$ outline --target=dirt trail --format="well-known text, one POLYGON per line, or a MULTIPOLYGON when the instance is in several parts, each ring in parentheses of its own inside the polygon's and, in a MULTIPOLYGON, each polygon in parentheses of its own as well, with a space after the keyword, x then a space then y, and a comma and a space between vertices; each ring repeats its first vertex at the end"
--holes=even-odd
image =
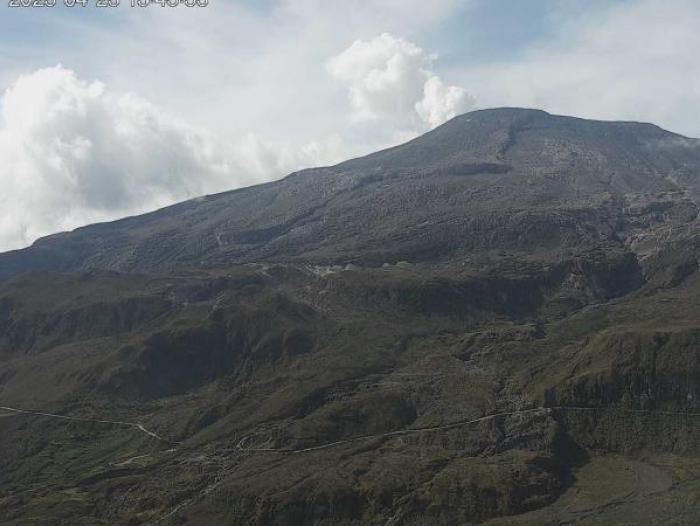
MULTIPOLYGON (((385 433, 359 436, 310 447, 297 449, 283 448, 265 448, 245 447, 245 443, 261 432, 251 433, 241 438, 236 445, 237 450, 245 452, 266 452, 288 454, 295 454, 326 449, 358 441, 387 438, 409 434, 439 431, 481 422, 501 417, 537 413, 551 414, 552 411, 559 410, 586 411, 616 411, 631 414, 642 414, 649 413, 649 410, 635 410, 615 408, 554 406, 556 407, 540 407, 492 414, 473 419, 454 422, 443 425, 404 429, 385 433)), ((155 439, 173 444, 179 443, 162 437, 137 422, 133 422, 103 419, 98 419, 61 415, 44 412, 21 409, 5 406, 0 406, 0 410, 13 413, 47 417, 79 422, 96 423, 130 427, 155 439)), ((675 415, 691 417, 700 415, 700 413, 677 412, 667 411, 650 411, 658 414, 675 415)))
POLYGON ((529 409, 508 412, 504 412, 488 415, 474 419, 458 421, 443 425, 404 429, 385 433, 359 436, 311 447, 298 449, 278 448, 246 448, 245 443, 251 438, 259 433, 255 433, 247 435, 240 439, 236 446, 239 451, 252 452, 268 452, 293 454, 321 450, 358 441, 386 438, 416 433, 432 432, 449 429, 471 424, 482 422, 501 417, 534 413, 543 413, 550 414, 551 408, 538 407, 529 409))
MULTIPOLYGON (((365 440, 379 439, 416 433, 424 433, 450 429, 466 425, 482 422, 501 417, 538 413, 550 415, 557 410, 605 411, 610 410, 624 412, 631 414, 649 413, 645 410, 629 410, 614 408, 601 408, 557 406, 553 407, 539 407, 487 415, 474 419, 458 421, 442 425, 400 430, 380 434, 359 436, 310 447, 297 449, 283 448, 266 448, 246 447, 245 444, 254 437, 263 434, 262 430, 243 436, 236 445, 234 449, 242 453, 255 452, 281 454, 296 454, 316 451, 365 440)), ((211 482, 198 491, 191 497, 179 503, 165 514, 149 523, 149 525, 159 525, 202 499, 226 483, 230 475, 234 472, 236 468, 232 467, 228 469, 224 468, 211 482)), ((661 486, 654 491, 667 491, 673 487, 672 480, 664 475, 657 483, 661 486)), ((656 411, 656 413, 676 415, 681 414, 685 416, 700 416, 700 413, 685 413, 662 411, 656 411)))
MULTIPOLYGON (((310 447, 296 449, 286 448, 278 448, 246 447, 245 444, 254 437, 263 434, 259 431, 246 435, 239 440, 235 447, 240 453, 255 452, 283 454, 297 454, 322 450, 361 441, 388 438, 417 433, 427 433, 451 429, 503 417, 538 413, 550 415, 555 411, 614 411, 632 414, 654 413, 672 415, 682 415, 687 417, 700 416, 700 413, 675 412, 671 411, 654 411, 614 408, 577 407, 557 406, 553 407, 538 407, 492 414, 472 419, 453 422, 441 425, 406 429, 377 434, 359 436, 310 447)), ((79 422, 108 424, 132 428, 154 439, 172 444, 180 444, 164 438, 137 422, 67 416, 44 412, 21 409, 0 405, 0 410, 12 413, 47 417, 79 422)), ((223 484, 231 474, 229 469, 223 469, 212 481, 190 498, 181 502, 164 515, 148 524, 159 524, 200 500, 223 484)), ((668 491, 670 482, 665 479, 659 483, 662 487, 642 495, 625 496, 628 498, 642 498, 654 493, 668 491)), ((580 516, 598 512, 598 507, 591 510, 578 510, 568 513, 580 516)), ((146 455, 129 458, 120 464, 126 465, 146 455)), ((613 505, 627 501, 622 499, 618 502, 607 503, 613 505)))
POLYGON ((240 439, 236 445, 237 450, 245 452, 265 452, 287 454, 295 454, 326 449, 358 441, 387 438, 409 434, 440 431, 485 421, 501 417, 538 413, 550 414, 554 411, 588 411, 592 412, 609 411, 623 412, 629 414, 645 414, 649 413, 678 416, 695 417, 700 417, 700 413, 642 410, 630 409, 595 407, 556 406, 552 407, 540 407, 492 414, 469 420, 458 421, 442 425, 417 428, 412 428, 371 435, 359 436, 310 447, 297 449, 283 448, 265 448, 245 447, 246 442, 263 432, 257 432, 249 434, 240 439))
POLYGON ((0 406, 0 410, 6 411, 11 413, 29 415, 46 417, 78 422, 93 423, 99 423, 133 428, 150 437, 164 442, 173 443, 173 442, 160 436, 156 433, 148 429, 142 424, 134 422, 100 419, 91 419, 89 418, 61 415, 44 412, 21 409, 5 406, 0 406))

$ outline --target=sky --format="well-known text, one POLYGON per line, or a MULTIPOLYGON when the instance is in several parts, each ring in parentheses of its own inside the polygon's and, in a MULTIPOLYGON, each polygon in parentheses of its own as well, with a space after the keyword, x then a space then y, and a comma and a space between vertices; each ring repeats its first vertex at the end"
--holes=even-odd
POLYGON ((22 248, 43 235, 144 212, 201 195, 277 179, 300 168, 331 164, 411 139, 466 111, 497 106, 537 107, 555 113, 598 119, 647 121, 688 136, 700 136, 700 6, 697 0, 280 0, 209 0, 207 7, 131 7, 130 0, 115 8, 95 7, 96 0, 69 8, 60 0, 55 7, 10 7, 2 0, 0 18, 0 250, 22 248))

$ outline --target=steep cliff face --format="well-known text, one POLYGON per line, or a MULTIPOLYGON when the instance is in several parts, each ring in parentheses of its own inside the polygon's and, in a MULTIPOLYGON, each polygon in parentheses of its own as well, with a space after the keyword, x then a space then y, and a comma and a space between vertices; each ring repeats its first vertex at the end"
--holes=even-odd
POLYGON ((699 241, 700 143, 646 124, 594 122, 517 108, 468 113, 405 145, 330 167, 297 172, 278 182, 202 198, 141 216, 51 236, 24 250, 0 254, 0 407, 0 508, 9 523, 23 524, 38 517, 47 524, 169 524, 450 524, 488 521, 533 524, 611 518, 652 492, 657 503, 643 518, 675 516, 682 525, 697 497, 700 378, 699 241), (620 469, 652 474, 657 483, 639 486, 640 477, 613 477, 620 469), (614 504, 590 482, 606 474, 614 504))

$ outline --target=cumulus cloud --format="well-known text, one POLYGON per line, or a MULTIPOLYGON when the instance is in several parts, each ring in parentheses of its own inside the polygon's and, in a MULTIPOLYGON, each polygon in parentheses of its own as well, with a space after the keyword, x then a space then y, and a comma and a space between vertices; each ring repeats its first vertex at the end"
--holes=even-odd
POLYGON ((562 2, 529 11, 522 21, 525 30, 520 39, 489 39, 486 55, 468 29, 479 25, 488 36, 503 26, 497 7, 482 15, 487 2, 455 0, 360 0, 356 2, 329 2, 322 0, 276 0, 264 3, 214 2, 205 10, 117 10, 109 17, 57 23, 54 17, 24 19, 19 12, 0 17, 0 34, 7 34, 0 57, 0 87, 12 86, 1 100, 0 141, 0 250, 25 245, 40 235, 147 210, 190 197, 276 178, 302 167, 329 164, 406 140, 472 107, 475 101, 460 85, 479 93, 479 106, 526 106, 585 117, 652 121, 682 133, 699 136, 700 66, 696 53, 700 47, 700 4, 695 0, 661 0, 562 2), (58 62, 70 64, 82 77, 106 79, 107 85, 84 81, 63 67, 40 70, 16 80, 20 73, 58 62), (452 57, 448 64, 440 63, 428 49, 435 44, 452 57), (45 37, 39 40, 13 38, 37 27, 45 37), (101 49, 101 53, 85 53, 85 42, 101 49), (425 50, 410 41, 426 42, 425 50))
MULTIPOLYGON (((335 122, 313 140, 303 136, 296 141, 269 140, 252 131, 235 134, 215 134, 183 121, 138 95, 119 92, 98 81, 87 82, 70 70, 60 66, 40 69, 15 79, 0 101, 0 183, 4 187, 0 199, 0 250, 23 247, 44 235, 92 223, 141 213, 194 197, 274 179, 301 168, 331 164, 412 138, 418 133, 438 125, 472 105, 474 100, 460 87, 447 85, 431 70, 436 57, 404 39, 384 34, 367 41, 358 40, 328 63, 327 72, 349 84, 354 121, 347 123, 348 106, 327 103, 337 114, 335 122), (370 127, 356 126, 358 120, 372 119, 370 127), (381 127, 374 119, 383 119, 381 127)), ((227 102, 226 112, 241 101, 227 102)))
POLYGON ((230 142, 222 142, 211 134, 181 122, 136 95, 112 93, 103 83, 82 81, 71 71, 59 66, 43 69, 21 77, 4 93, 0 126, 0 183, 3 189, 0 195, 0 250, 26 246, 40 236, 90 223, 147 211, 202 194, 230 189, 279 176, 292 169, 339 159, 342 146, 335 137, 298 148, 268 143, 251 134, 230 142))
POLYGON ((349 97, 357 119, 389 119, 398 124, 432 128, 473 106, 475 100, 460 86, 446 86, 432 70, 433 63, 437 57, 407 40, 385 33, 371 40, 357 40, 346 49, 328 62, 328 69, 333 76, 349 85, 349 97))

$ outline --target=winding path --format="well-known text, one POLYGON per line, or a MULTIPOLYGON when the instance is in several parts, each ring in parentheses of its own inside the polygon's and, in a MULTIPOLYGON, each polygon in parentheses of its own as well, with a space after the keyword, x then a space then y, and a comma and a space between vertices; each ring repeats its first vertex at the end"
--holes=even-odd
POLYGON ((133 428, 150 437, 165 442, 171 443, 173 442, 160 436, 156 433, 148 429, 142 424, 134 422, 112 420, 94 419, 80 417, 61 415, 37 411, 21 409, 5 406, 0 406, 0 410, 19 414, 39 416, 86 423, 99 423, 127 427, 133 428))
MULTIPOLYGON (((538 413, 548 415, 557 410, 590 411, 606 411, 610 410, 636 414, 654 413, 678 416, 693 417, 700 416, 700 413, 592 407, 553 406, 555 407, 539 407, 496 413, 472 419, 457 421, 441 425, 412 428, 376 434, 358 436, 314 446, 299 449, 246 447, 246 443, 254 437, 264 433, 260 431, 243 436, 236 445, 234 449, 242 453, 253 452, 284 454, 291 455, 327 449, 342 445, 366 440, 381 439, 417 433, 425 433, 446 430, 503 417, 538 413)), ((106 424, 132 428, 154 439, 172 444, 180 444, 167 439, 148 429, 142 423, 107 419, 95 419, 62 415, 45 412, 22 409, 6 406, 0 406, 0 411, 18 414, 38 416, 77 422, 106 424)), ((149 523, 153 525, 159 525, 179 512, 189 507, 209 494, 226 482, 231 474, 231 467, 222 469, 215 477, 213 481, 202 488, 191 497, 180 502, 165 514, 149 523)), ((133 461, 149 455, 139 455, 119 464, 127 465, 133 461)))
POLYGON ((387 438, 409 434, 439 431, 482 422, 501 417, 538 413, 550 414, 554 411, 588 411, 592 412, 611 411, 642 415, 647 414, 658 414, 671 416, 700 417, 700 413, 641 409, 626 409, 611 407, 587 407, 565 406, 541 407, 490 414, 475 419, 458 421, 442 425, 406 429, 377 434, 357 436, 316 446, 298 449, 284 448, 265 448, 245 447, 245 443, 255 436, 264 433, 260 432, 249 434, 240 439, 236 445, 236 449, 242 452, 265 452, 287 454, 295 454, 326 449, 358 441, 387 438))
MULTIPOLYGON (((700 416, 700 413, 635 409, 591 407, 557 406, 553 407, 541 407, 505 412, 496 413, 469 420, 463 420, 441 425, 406 429, 376 434, 358 436, 310 447, 297 449, 285 448, 267 448, 245 447, 246 442, 255 436, 263 433, 257 432, 246 435, 240 439, 234 449, 243 452, 265 452, 287 454, 295 454, 316 451, 364 440, 380 439, 416 433, 434 432, 482 422, 501 417, 538 413, 550 414, 555 410, 596 411, 615 411, 636 414, 643 414, 650 413, 691 417, 700 416)), ((56 414, 22 409, 5 406, 0 406, 0 411, 53 418, 71 421, 90 423, 99 423, 133 428, 146 435, 157 440, 173 444, 180 444, 162 437, 156 433, 148 429, 142 424, 135 422, 101 419, 94 419, 56 414)))
POLYGON ((475 419, 458 421, 442 425, 417 428, 412 428, 388 432, 379 434, 359 436, 311 447, 298 449, 278 448, 249 448, 245 447, 245 443, 252 437, 261 433, 255 433, 247 435, 240 439, 236 446, 236 450, 247 452, 268 452, 294 454, 325 449, 358 441, 376 439, 387 438, 415 433, 431 432, 450 429, 462 426, 481 422, 501 417, 534 413, 542 413, 549 414, 553 408, 536 407, 535 408, 506 412, 497 413, 484 416, 475 419))

